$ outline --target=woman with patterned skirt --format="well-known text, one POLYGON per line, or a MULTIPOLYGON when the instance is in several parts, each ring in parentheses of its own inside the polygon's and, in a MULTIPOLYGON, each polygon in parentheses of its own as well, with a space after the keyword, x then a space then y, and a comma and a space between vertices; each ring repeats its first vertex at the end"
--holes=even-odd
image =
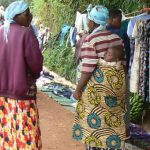
POLYGON ((34 34, 31 28, 29 27, 31 22, 32 18, 28 5, 23 1, 15 1, 7 7, 4 15, 5 19, 4 25, 0 29, 0 65, 1 63, 0 72, 0 150, 41 150, 42 147, 41 142, 41 136, 39 124, 39 118, 36 99, 36 86, 35 84, 36 80, 40 75, 42 69, 43 59, 39 46, 37 39, 34 34))
POLYGON ((88 8, 89 27, 91 31, 90 35, 86 37, 85 41, 81 49, 82 64, 82 68, 81 77, 74 93, 74 98, 78 99, 77 109, 76 107, 75 122, 73 128, 73 139, 81 141, 87 146, 87 150, 120 150, 124 149, 124 142, 126 138, 126 129, 127 111, 125 107, 125 92, 126 88, 125 81, 125 74, 123 66, 121 64, 113 63, 109 63, 106 65, 102 64, 104 56, 110 47, 115 46, 122 46, 122 41, 117 35, 113 34, 105 29, 108 16, 108 12, 107 8, 98 5, 93 8, 88 8))

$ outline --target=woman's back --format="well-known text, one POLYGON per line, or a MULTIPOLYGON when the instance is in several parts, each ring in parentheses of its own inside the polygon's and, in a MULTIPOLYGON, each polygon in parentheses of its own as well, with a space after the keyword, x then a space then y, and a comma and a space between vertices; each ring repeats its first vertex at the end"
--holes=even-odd
POLYGON ((16 24, 11 24, 9 33, 8 37, 8 41, 7 43, 4 39, 4 31, 3 26, 0 30, 0 43, 1 47, 0 52, 0 64, 4 67, 0 67, 0 72, 1 76, 0 81, 0 95, 22 99, 30 98, 26 95, 29 87, 27 80, 27 68, 29 67, 32 74, 33 75, 32 80, 34 80, 38 77, 40 72, 42 68, 42 60, 41 51, 40 53, 38 42, 31 29, 26 27, 21 26, 16 24))
POLYGON ((119 38, 119 36, 110 32, 111 31, 103 30, 105 31, 98 32, 94 34, 91 34, 88 36, 86 38, 81 49, 81 55, 83 66, 82 71, 85 72, 93 72, 94 69, 98 62, 99 58, 103 58, 105 53, 110 47, 120 45, 118 46, 122 46, 123 44, 121 38, 119 38), (91 65, 92 64, 94 65, 91 65))
POLYGON ((43 57, 39 48, 38 42, 30 26, 32 19, 32 15, 30 11, 29 7, 27 3, 21 0, 17 0, 9 5, 6 9, 4 15, 4 25, 0 29, 0 65, 1 63, 0 72, 0 105, 2 109, 0 110, 2 115, 0 115, 0 134, 1 140, 0 149, 36 149, 42 149, 41 141, 41 137, 39 123, 39 118, 37 105, 36 98, 36 87, 35 80, 39 77, 42 67, 43 57))

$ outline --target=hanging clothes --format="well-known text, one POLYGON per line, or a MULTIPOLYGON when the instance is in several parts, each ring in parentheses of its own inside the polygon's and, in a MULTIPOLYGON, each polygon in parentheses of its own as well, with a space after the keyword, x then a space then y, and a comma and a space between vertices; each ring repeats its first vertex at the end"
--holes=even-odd
POLYGON ((76 27, 72 27, 71 26, 69 36, 70 38, 70 42, 72 47, 75 46, 76 42, 77 28, 76 27))
POLYGON ((130 83, 130 92, 137 93, 139 93, 140 96, 142 96, 145 102, 150 102, 149 97, 149 58, 150 40, 150 20, 145 21, 141 20, 140 20, 136 22, 136 23, 133 30, 132 37, 135 38, 135 45, 133 57, 133 61, 131 66, 130 83))
POLYGON ((149 56, 150 42, 149 38, 150 30, 150 26, 149 22, 150 18, 150 14, 147 12, 144 13, 139 15, 131 19, 129 22, 127 30, 127 33, 130 38, 130 49, 131 47, 130 56, 130 60, 128 73, 130 78, 130 91, 132 92, 136 92, 141 96, 142 96, 145 102, 150 102, 149 97, 150 97, 149 88, 150 88, 149 83, 149 56))
POLYGON ((133 61, 134 52, 135 48, 135 39, 131 37, 130 38, 130 55, 129 53, 130 57, 128 71, 128 76, 130 79, 131 73, 131 68, 133 61))
POLYGON ((89 30, 87 17, 87 14, 82 14, 82 18, 83 28, 83 30, 85 30, 88 34, 89 30))
POLYGON ((82 15, 78 10, 76 14, 75 26, 77 29, 78 34, 82 29, 83 28, 82 19, 82 15))
POLYGON ((149 19, 150 19, 150 15, 146 12, 144 13, 132 18, 129 22, 128 26, 127 31, 128 36, 131 37, 132 35, 132 31, 133 33, 134 26, 138 20, 145 20, 145 21, 149 19))
POLYGON ((141 25, 140 27, 139 25, 139 32, 140 44, 141 52, 140 56, 141 56, 140 62, 141 66, 140 68, 140 72, 139 77, 140 75, 139 84, 139 94, 143 97, 146 102, 150 102, 149 97, 149 57, 150 41, 150 20, 146 20, 148 21, 143 21, 141 25))
POLYGON ((60 38, 60 46, 63 46, 64 41, 65 37, 65 36, 68 32, 70 28, 70 26, 66 24, 62 27, 60 38))
POLYGON ((132 63, 131 70, 130 85, 130 92, 136 93, 137 91, 138 93, 139 83, 139 79, 140 63, 140 45, 138 35, 138 28, 141 22, 142 21, 138 21, 134 27, 132 35, 133 38, 135 38, 135 49, 133 57, 133 61, 132 63))

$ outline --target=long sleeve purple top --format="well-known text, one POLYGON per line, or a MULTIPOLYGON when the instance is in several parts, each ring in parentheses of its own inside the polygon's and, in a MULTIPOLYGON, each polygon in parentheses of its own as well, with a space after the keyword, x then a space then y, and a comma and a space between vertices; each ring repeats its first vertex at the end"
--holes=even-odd
POLYGON ((3 27, 0 28, 0 96, 2 96, 10 98, 19 99, 23 100, 36 99, 36 92, 34 91, 34 87, 36 80, 40 75, 42 68, 43 61, 43 57, 39 48, 39 46, 38 41, 31 28, 24 27, 16 24, 11 24, 10 29, 8 36, 8 41, 7 43, 4 39, 3 32, 3 27))

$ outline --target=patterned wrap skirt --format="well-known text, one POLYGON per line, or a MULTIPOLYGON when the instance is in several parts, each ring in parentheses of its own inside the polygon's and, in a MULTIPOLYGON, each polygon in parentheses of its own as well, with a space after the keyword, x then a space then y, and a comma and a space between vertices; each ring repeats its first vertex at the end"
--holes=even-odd
POLYGON ((37 107, 36 100, 20 100, 12 99, 4 97, 0 97, 0 150, 41 150, 42 146, 41 140, 41 136, 39 124, 39 116, 37 107))
POLYGON ((81 141, 90 148, 97 148, 105 150, 106 149, 111 149, 115 150, 116 149, 120 150, 124 148, 124 144, 126 137, 126 125, 128 118, 125 100, 126 83, 125 80, 125 73, 122 65, 119 66, 121 67, 99 65, 94 71, 92 76, 90 80, 89 80, 80 100, 78 102, 76 109, 75 117, 75 121, 73 127, 73 131, 72 133, 75 140, 81 141))

